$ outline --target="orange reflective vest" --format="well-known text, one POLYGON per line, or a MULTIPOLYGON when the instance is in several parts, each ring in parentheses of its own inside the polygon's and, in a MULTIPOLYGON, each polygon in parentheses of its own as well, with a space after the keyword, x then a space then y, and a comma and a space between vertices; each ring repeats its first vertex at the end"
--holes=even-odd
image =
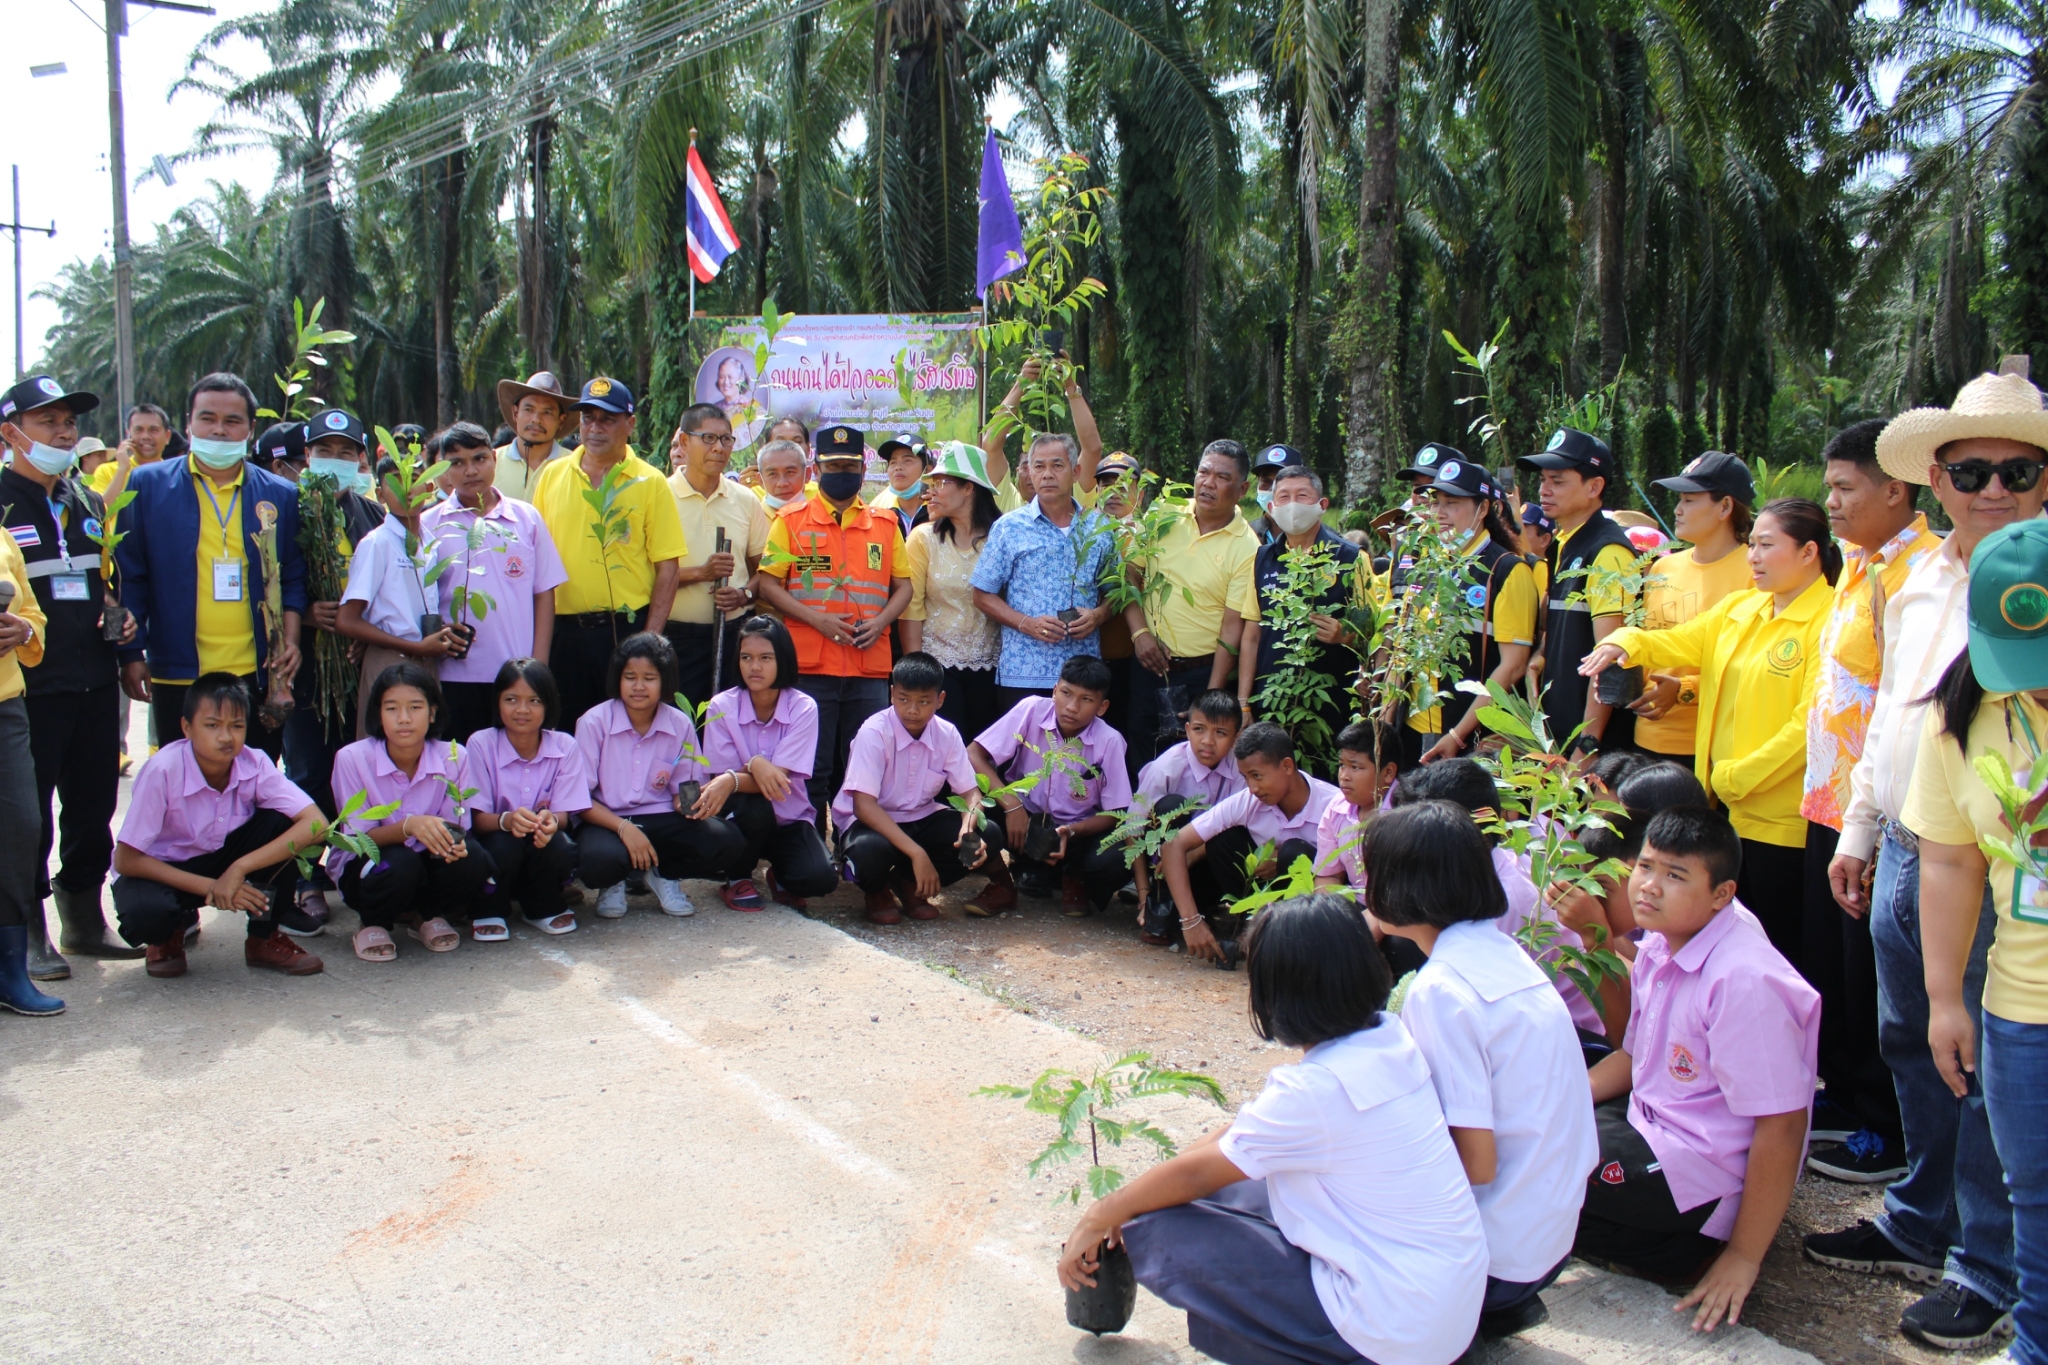
MULTIPOLYGON (((873 618, 885 607, 890 597, 891 569, 902 537, 896 516, 875 514, 862 502, 849 507, 844 526, 823 497, 807 498, 780 511, 794 559, 783 582, 796 600, 809 608, 844 619, 851 627, 873 618)), ((893 663, 889 632, 883 632, 865 651, 834 643, 809 626, 793 619, 786 622, 796 648, 800 673, 818 676, 887 678, 893 663)))

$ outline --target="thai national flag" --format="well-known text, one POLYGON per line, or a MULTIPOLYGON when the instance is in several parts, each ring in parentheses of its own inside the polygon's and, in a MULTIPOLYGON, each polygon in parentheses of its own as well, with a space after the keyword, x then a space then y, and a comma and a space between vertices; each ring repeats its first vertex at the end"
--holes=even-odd
POLYGON ((715 185, 692 142, 688 152, 686 175, 686 227, 689 264, 699 283, 708 283, 716 277, 724 260, 740 247, 737 235, 721 203, 715 185))

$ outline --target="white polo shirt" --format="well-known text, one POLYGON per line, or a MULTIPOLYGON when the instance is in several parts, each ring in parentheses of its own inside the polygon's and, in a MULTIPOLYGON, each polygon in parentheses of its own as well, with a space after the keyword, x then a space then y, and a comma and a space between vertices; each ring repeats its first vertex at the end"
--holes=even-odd
POLYGON ((1598 1163, 1598 1141, 1583 1057, 1569 1010, 1542 970, 1491 921, 1457 923, 1444 930, 1410 990, 1400 1016, 1426 1060, 1449 1127, 1492 1130, 1497 1154, 1496 1178, 1473 1189, 1487 1237, 1491 1277, 1523 1284, 1540 1278, 1570 1253, 1589 1174, 1598 1163))
POLYGON ((1379 1365, 1449 1365, 1471 1342, 1485 1288, 1487 1249, 1477 1206, 1442 1117, 1425 1060, 1396 1016, 1383 1013, 1379 1025, 1312 1047, 1299 1064, 1274 1068, 1260 1094, 1241 1109, 1219 1145, 1224 1156, 1250 1179, 1265 1179, 1275 1221, 1283 1236, 1312 1257, 1312 1283, 1328 1319, 1348 1344, 1379 1365))
POLYGON ((436 548, 432 540, 423 536, 417 556, 409 561, 405 548, 406 529, 397 516, 389 516, 362 539, 351 558, 348 578, 341 600, 365 602, 363 618, 367 623, 395 637, 407 640, 420 640, 419 617, 428 611, 426 592, 434 593, 435 611, 439 610, 438 584, 423 589, 425 579, 435 560, 436 548))

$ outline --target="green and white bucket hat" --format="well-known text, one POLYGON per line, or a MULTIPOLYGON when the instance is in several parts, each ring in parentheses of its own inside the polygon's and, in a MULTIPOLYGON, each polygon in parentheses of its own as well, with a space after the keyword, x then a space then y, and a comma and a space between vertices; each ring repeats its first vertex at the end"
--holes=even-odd
POLYGON ((954 439, 941 446, 936 465, 930 470, 930 476, 942 476, 963 480, 994 492, 995 486, 988 473, 986 455, 982 449, 954 439))

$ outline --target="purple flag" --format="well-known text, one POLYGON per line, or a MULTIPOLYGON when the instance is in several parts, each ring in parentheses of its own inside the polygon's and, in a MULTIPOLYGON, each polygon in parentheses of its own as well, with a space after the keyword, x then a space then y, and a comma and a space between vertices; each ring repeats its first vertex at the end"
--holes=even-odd
POLYGON ((1007 184, 996 136, 991 125, 987 132, 981 175, 977 287, 978 297, 985 300, 990 286, 1001 278, 1022 268, 1025 263, 1021 225, 1007 184))

